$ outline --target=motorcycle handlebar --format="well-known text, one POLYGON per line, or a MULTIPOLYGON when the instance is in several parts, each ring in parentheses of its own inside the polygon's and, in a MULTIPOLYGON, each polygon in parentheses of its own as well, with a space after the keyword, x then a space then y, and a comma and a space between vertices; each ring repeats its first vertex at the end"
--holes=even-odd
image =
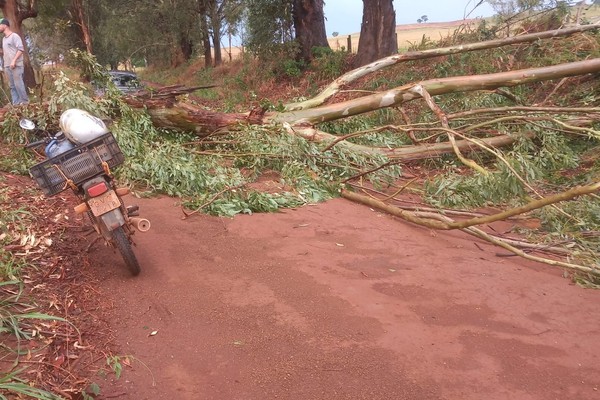
POLYGON ((36 147, 47 144, 47 140, 37 140, 39 141, 32 142, 25 145, 25 148, 29 149, 30 148, 36 147))

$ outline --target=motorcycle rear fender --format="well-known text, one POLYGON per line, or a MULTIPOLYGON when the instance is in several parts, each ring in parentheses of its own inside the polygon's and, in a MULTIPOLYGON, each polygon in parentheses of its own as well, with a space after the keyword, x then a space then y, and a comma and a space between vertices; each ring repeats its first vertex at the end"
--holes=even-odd
POLYGON ((112 231, 121 226, 125 225, 125 220, 122 213, 120 209, 115 209, 99 217, 103 223, 108 230, 108 231, 112 231))

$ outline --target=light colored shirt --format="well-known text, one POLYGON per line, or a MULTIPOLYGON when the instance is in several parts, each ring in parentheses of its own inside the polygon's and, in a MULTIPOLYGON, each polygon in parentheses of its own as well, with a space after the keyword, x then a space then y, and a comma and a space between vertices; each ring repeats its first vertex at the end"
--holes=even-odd
MULTIPOLYGON (((7 37, 3 37, 2 42, 4 68, 9 68, 17 53, 19 51, 23 52, 24 50, 23 43, 19 35, 13 32, 7 37)), ((20 56, 16 62, 16 66, 23 66, 23 56, 20 56)))

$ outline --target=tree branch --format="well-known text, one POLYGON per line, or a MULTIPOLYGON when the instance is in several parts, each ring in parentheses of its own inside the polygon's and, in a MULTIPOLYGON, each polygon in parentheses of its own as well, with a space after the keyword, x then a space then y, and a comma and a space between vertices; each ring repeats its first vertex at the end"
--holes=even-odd
POLYGON ((422 97, 415 87, 422 86, 431 96, 453 93, 493 89, 504 86, 512 86, 566 77, 600 72, 600 58, 551 66, 472 76, 461 76, 427 80, 399 87, 386 91, 339 103, 323 106, 317 108, 286 112, 272 115, 268 119, 277 122, 288 122, 294 124, 316 124, 356 115, 383 108, 398 106, 404 103, 422 97))
POLYGON ((315 107, 325 103, 327 100, 340 91, 341 88, 346 85, 376 71, 407 61, 432 58, 447 55, 500 47, 514 44, 531 42, 539 40, 572 35, 576 33, 599 29, 600 25, 597 24, 593 25, 587 25, 566 29, 555 30, 517 36, 475 43, 459 45, 443 48, 409 52, 392 56, 378 60, 372 63, 353 70, 336 79, 320 93, 316 96, 309 100, 297 103, 292 103, 285 105, 285 111, 297 111, 315 107))
MULTIPOLYGON (((477 228, 473 227, 473 221, 478 221, 477 224, 489 223, 495 221, 507 218, 512 210, 484 217, 474 218, 463 223, 458 223, 448 217, 435 213, 423 213, 407 211, 384 203, 378 200, 365 196, 360 195, 346 190, 342 190, 341 196, 347 199, 381 210, 415 224, 434 229, 448 230, 449 229, 458 229, 501 247, 524 258, 531 260, 569 269, 600 276, 600 270, 594 268, 571 263, 547 259, 530 255, 497 237, 492 236, 477 228)), ((600 181, 596 184, 578 188, 530 203, 538 203, 539 207, 575 197, 582 194, 590 193, 588 190, 596 191, 600 189, 600 181), (576 191, 580 194, 572 196, 573 192, 566 196, 566 193, 576 191)), ((528 207, 523 207, 520 209, 525 209, 528 207)))

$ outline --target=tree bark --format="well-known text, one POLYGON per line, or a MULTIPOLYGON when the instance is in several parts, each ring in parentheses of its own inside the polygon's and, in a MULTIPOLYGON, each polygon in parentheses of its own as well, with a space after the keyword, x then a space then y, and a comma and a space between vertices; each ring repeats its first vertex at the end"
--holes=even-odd
POLYGON ((73 0, 72 5, 77 25, 79 26, 82 40, 85 46, 88 53, 93 54, 92 40, 89 27, 84 9, 82 0, 73 0))
POLYGON ((219 5, 219 2, 214 0, 210 2, 209 10, 212 32, 212 41, 214 53, 214 65, 218 66, 222 64, 221 37, 222 19, 223 7, 225 4, 226 0, 222 0, 219 5))
POLYGON ((200 24, 200 28, 203 47, 204 59, 204 64, 205 68, 210 68, 212 65, 212 54, 210 42, 210 37, 208 19, 208 8, 205 0, 198 0, 198 11, 200 24))
POLYGON ((395 12, 392 0, 363 0, 363 16, 357 55, 354 62, 356 67, 362 66, 397 52, 396 33, 396 25, 395 12))
POLYGON ((313 57, 312 50, 315 47, 323 47, 330 48, 327 38, 325 27, 325 21, 323 8, 324 0, 294 0, 293 5, 293 19, 296 39, 300 46, 299 58, 309 64, 313 57))
MULTIPOLYGON (((222 57, 221 44, 220 40, 221 38, 220 33, 217 33, 217 28, 213 23, 212 38, 214 53, 214 66, 218 66, 222 64, 222 57)), ((218 29, 220 30, 220 25, 219 23, 218 29)))
POLYGON ((193 41, 190 40, 188 36, 182 36, 180 39, 180 46, 181 52, 185 61, 189 61, 191 59, 193 52, 193 41))

